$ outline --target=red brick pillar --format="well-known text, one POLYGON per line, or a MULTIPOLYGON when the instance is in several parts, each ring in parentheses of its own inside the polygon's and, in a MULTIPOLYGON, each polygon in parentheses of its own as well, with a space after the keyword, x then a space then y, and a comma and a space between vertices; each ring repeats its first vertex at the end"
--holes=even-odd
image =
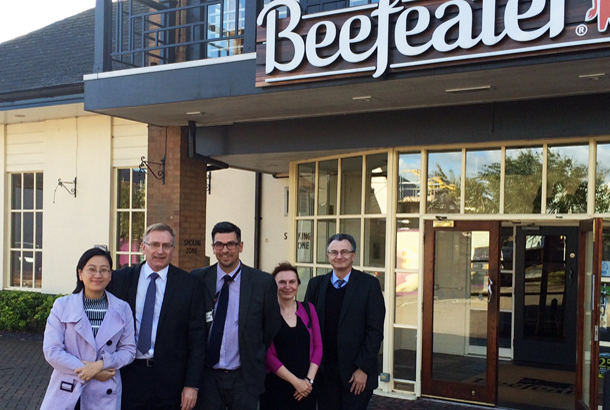
MULTIPOLYGON (((147 225, 158 222, 166 223, 172 227, 176 234, 176 249, 172 263, 187 271, 205 265, 205 230, 206 208, 206 163, 196 159, 188 159, 188 129, 184 127, 160 127, 149 125, 148 138, 148 161, 159 162, 165 154, 165 184, 151 176, 148 177, 147 194, 147 225)), ((152 168, 157 169, 153 164, 152 168)))

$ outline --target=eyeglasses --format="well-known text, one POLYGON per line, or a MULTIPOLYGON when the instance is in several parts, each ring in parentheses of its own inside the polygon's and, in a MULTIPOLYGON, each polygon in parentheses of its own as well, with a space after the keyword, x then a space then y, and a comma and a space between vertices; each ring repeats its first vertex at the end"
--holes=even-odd
POLYGON ((231 241, 227 243, 226 244, 221 242, 216 242, 212 244, 214 250, 217 251, 222 251, 222 250, 226 245, 226 248, 230 251, 231 251, 235 250, 238 245, 238 243, 233 241, 231 241))
POLYGON ((328 255, 333 258, 337 257, 340 253, 342 257, 346 257, 356 252, 350 250, 344 249, 345 250, 338 251, 334 250, 328 251, 328 255))
POLYGON ((169 243, 165 243, 151 242, 153 243, 142 242, 146 245, 151 248, 151 250, 155 251, 159 249, 161 247, 163 251, 167 251, 171 250, 174 246, 173 244, 169 243))
POLYGON ((98 272, 103 275, 106 275, 110 273, 111 271, 109 268, 103 267, 99 269, 96 268, 91 266, 92 267, 88 267, 84 270, 90 275, 94 275, 98 272))

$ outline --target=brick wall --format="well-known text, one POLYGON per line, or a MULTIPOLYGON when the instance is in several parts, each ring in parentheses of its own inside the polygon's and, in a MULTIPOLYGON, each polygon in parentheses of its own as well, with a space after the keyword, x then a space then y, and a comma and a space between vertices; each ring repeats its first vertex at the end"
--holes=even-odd
POLYGON ((164 222, 171 226, 176 234, 176 249, 172 263, 187 271, 206 265, 205 250, 206 190, 206 164, 198 159, 188 159, 188 131, 186 127, 159 127, 150 125, 148 133, 148 161, 159 162, 164 155, 166 156, 165 185, 152 177, 148 178, 147 197, 147 225, 157 222, 164 222))

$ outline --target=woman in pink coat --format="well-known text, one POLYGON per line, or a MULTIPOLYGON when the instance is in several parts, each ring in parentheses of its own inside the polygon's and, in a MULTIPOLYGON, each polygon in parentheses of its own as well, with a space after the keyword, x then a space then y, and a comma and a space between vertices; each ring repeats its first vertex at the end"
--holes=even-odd
POLYGON ((132 312, 128 304, 104 290, 111 278, 112 258, 108 252, 99 248, 93 248, 86 251, 81 257, 77 266, 77 287, 72 294, 56 300, 49 316, 44 335, 43 349, 46 360, 54 369, 40 410, 61 410, 120 409, 122 388, 119 369, 133 361, 136 349, 134 337, 134 324, 132 312))

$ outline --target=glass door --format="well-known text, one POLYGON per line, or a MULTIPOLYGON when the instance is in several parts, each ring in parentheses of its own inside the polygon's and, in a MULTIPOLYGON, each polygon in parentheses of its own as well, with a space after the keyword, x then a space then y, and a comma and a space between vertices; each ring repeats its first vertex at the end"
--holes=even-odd
POLYGON ((500 228, 500 222, 474 221, 445 221, 426 221, 424 241, 425 250, 422 379, 422 394, 426 395, 479 403, 497 404, 497 374, 498 352, 500 228))

